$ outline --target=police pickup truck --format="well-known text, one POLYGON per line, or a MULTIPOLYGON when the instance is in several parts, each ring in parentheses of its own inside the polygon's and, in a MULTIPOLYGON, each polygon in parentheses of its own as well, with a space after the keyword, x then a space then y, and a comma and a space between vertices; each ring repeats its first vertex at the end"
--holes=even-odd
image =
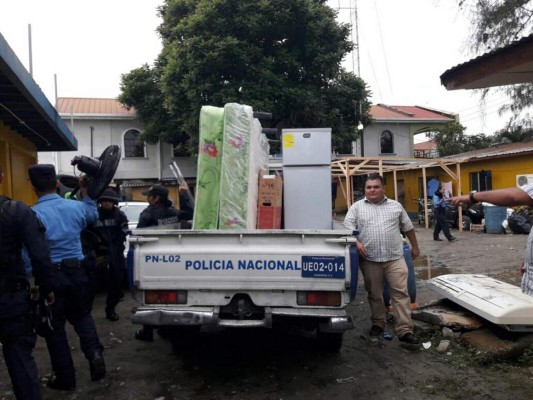
POLYGON ((132 323, 159 327, 212 330, 223 328, 244 328, 261 327, 270 328, 282 323, 298 324, 303 328, 315 330, 318 342, 327 350, 336 351, 342 346, 343 332, 353 328, 352 317, 346 313, 346 307, 354 298, 357 286, 358 260, 350 231, 323 230, 192 230, 142 228, 134 230, 129 239, 128 265, 130 280, 139 305, 133 309, 132 323))

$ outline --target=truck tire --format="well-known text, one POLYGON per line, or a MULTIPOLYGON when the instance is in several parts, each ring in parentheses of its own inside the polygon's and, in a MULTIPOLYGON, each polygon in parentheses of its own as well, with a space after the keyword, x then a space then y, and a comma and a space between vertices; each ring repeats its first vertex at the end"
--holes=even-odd
POLYGON ((317 340, 320 347, 324 350, 331 353, 335 353, 339 352, 342 346, 343 340, 343 333, 328 333, 317 330, 317 340))

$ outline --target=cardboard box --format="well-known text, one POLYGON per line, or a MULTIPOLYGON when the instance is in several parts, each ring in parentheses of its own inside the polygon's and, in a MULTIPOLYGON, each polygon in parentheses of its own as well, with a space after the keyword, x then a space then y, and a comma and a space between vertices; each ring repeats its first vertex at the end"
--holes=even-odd
POLYGON ((483 224, 471 224, 470 227, 470 231, 477 232, 484 232, 485 228, 485 225, 483 224))
POLYGON ((273 175, 264 175, 262 173, 259 179, 257 225, 257 229, 281 229, 282 200, 282 179, 279 174, 273 175))

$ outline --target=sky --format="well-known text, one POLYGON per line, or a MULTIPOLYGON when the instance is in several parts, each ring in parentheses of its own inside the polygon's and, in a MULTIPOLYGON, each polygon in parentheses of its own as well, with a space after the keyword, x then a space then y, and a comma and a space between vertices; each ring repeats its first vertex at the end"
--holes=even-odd
MULTIPOLYGON (((353 43, 359 43, 359 63, 357 63, 357 51, 348 56, 344 63, 345 68, 357 74, 367 83, 372 93, 371 102, 392 105, 421 106, 459 114, 461 124, 467 127, 465 134, 492 134, 505 126, 509 119, 510 115, 498 116, 498 108, 507 100, 500 94, 490 94, 486 100, 485 107, 481 107, 479 92, 468 90, 447 91, 440 83, 440 75, 449 69, 480 55, 470 53, 466 42, 470 34, 470 23, 468 16, 458 10, 456 0, 329 0, 328 4, 339 12, 338 20, 355 26, 355 4, 357 4, 357 30, 352 30, 353 43)), ((415 142, 427 140, 423 134, 415 138, 415 142)))
MULTIPOLYGON (((346 69, 360 74, 372 93, 371 102, 391 105, 422 106, 459 114, 461 123, 467 127, 466 134, 486 133, 491 134, 505 126, 510 116, 498 116, 497 109, 506 99, 498 94, 489 95, 485 108, 481 107, 478 93, 466 90, 448 91, 440 84, 440 76, 444 71, 479 55, 469 53, 466 43, 469 33, 469 22, 466 16, 458 11, 453 0, 329 0, 328 4, 339 12, 338 21, 355 24, 355 7, 357 3, 359 59, 357 64, 357 53, 349 54, 343 64, 346 69)), ((146 63, 152 64, 162 48, 156 29, 161 21, 157 16, 156 9, 164 0, 18 0, 4 1, 0 8, 0 31, 26 68, 30 70, 28 28, 31 23, 33 77, 51 103, 55 104, 56 84, 58 97, 116 98, 120 93, 120 76, 146 63)), ((422 134, 414 142, 427 140, 422 134)), ((357 42, 356 29, 351 36, 357 42)))

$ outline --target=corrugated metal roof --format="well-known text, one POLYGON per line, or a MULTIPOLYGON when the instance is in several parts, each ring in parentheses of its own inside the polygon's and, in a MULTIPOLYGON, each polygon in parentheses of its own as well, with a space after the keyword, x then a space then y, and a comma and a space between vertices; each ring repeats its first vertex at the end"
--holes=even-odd
POLYGON ((454 114, 430 109, 425 107, 415 106, 392 106, 383 104, 371 105, 370 114, 371 118, 378 121, 390 120, 412 122, 426 121, 445 122, 450 122, 455 120, 454 114))
POLYGON ((533 83, 533 33, 505 46, 492 50, 466 62, 457 65, 447 70, 440 76, 441 84, 445 86, 447 90, 484 88, 489 87, 521 83, 533 83))
POLYGON ((533 142, 519 142, 517 143, 513 143, 497 145, 486 148, 463 153, 445 157, 443 157, 448 159, 457 158, 466 158, 470 160, 476 159, 487 158, 495 158, 510 155, 514 155, 524 153, 533 153, 533 142))
POLYGON ((435 141, 431 140, 429 141, 427 141, 414 144, 414 150, 433 150, 437 148, 437 145, 435 141))
POLYGON ((0 33, 0 121, 33 143, 38 151, 52 151, 77 150, 77 141, 57 112, 8 44, 0 33))
POLYGON ((127 109, 115 99, 107 98, 71 98, 62 97, 58 98, 57 109, 61 116, 90 116, 125 117, 135 118, 136 114, 134 109, 127 109))

